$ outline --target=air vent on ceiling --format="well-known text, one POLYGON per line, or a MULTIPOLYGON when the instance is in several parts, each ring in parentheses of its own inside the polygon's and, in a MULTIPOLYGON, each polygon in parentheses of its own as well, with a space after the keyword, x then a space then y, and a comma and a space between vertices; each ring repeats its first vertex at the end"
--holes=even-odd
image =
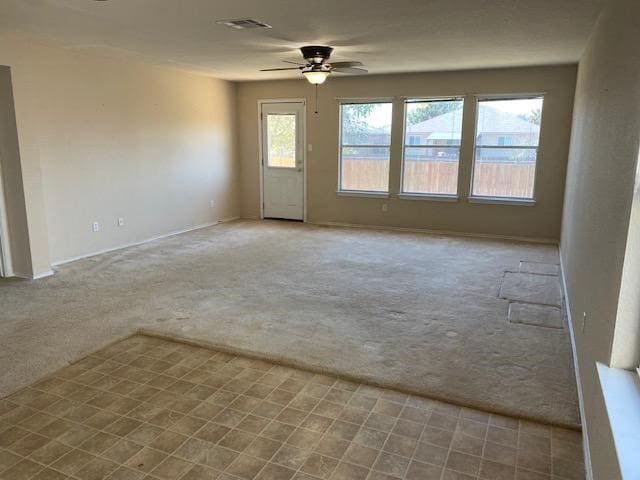
POLYGON ((272 28, 271 26, 265 23, 249 18, 244 19, 222 20, 215 22, 218 24, 224 25, 228 27, 241 30, 244 29, 268 28, 272 28))

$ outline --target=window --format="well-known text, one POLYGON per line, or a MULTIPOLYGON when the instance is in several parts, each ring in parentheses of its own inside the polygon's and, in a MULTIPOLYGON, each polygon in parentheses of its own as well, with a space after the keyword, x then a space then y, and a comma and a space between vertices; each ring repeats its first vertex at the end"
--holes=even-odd
POLYGON ((341 122, 340 133, 340 166, 339 191, 371 192, 388 192, 389 174, 391 125, 392 119, 392 104, 388 102, 376 102, 374 103, 342 103, 340 109, 341 122))
POLYGON ((511 199, 533 200, 535 176, 543 101, 543 97, 530 97, 528 98, 494 99, 482 99, 478 100, 475 150, 472 189, 472 196, 511 199))
POLYGON ((513 137, 511 136, 499 136, 498 139, 498 145, 502 146, 509 145, 513 145, 513 137))
POLYGON ((267 117, 268 141, 267 164, 269 167, 292 168, 296 167, 296 114, 279 114, 269 113, 267 117))
POLYGON ((405 104, 405 138, 403 155, 402 194, 457 195, 459 157, 460 151, 463 110, 463 99, 453 98, 454 99, 408 100, 405 104))

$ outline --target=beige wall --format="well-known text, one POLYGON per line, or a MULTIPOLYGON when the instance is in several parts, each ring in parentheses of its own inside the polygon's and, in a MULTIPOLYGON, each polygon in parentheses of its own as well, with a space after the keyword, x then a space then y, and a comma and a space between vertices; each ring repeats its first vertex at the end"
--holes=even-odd
POLYGON ((308 207, 308 221, 377 225, 555 239, 559 238, 564 183, 576 70, 575 66, 550 67, 354 77, 331 77, 319 88, 319 114, 313 114, 313 88, 305 80, 246 82, 238 84, 239 150, 242 172, 242 214, 247 217, 260 217, 259 188, 257 100, 262 99, 307 98, 307 142, 313 145, 313 151, 307 154, 308 207), (537 180, 537 203, 534 207, 469 204, 466 199, 469 184, 473 146, 473 134, 467 136, 462 148, 460 176, 461 198, 457 203, 397 199, 400 175, 402 132, 402 96, 431 96, 468 95, 463 130, 472 133, 475 115, 474 94, 538 93, 546 92, 537 180), (391 184, 391 199, 343 197, 336 195, 338 160, 338 97, 397 97, 394 106, 394 130, 392 135, 391 184), (388 212, 382 212, 382 203, 388 203, 388 212))
MULTIPOLYGON (((628 268, 636 267, 629 277, 640 276, 638 253, 628 249, 640 238, 628 239, 640 138, 640 52, 637 44, 640 37, 640 5, 635 0, 618 0, 610 3, 600 18, 579 65, 572 135, 568 169, 561 242, 561 255, 574 331, 586 421, 595 479, 619 479, 610 432, 597 377, 595 362, 611 363, 614 331, 628 327, 624 320, 616 324, 616 316, 620 307, 619 299, 626 289, 621 289, 625 256, 632 260, 628 268), (586 312, 586 323, 582 326, 583 312, 586 312)), ((638 301, 637 283, 630 278, 627 284, 628 301, 631 307, 638 301)), ((626 333, 626 343, 638 341, 630 328, 626 333)), ((627 361, 633 359, 633 352, 627 352, 627 361)), ((635 306, 630 315, 639 311, 635 306)), ((637 330, 637 316, 634 320, 637 330)))
POLYGON ((112 60, 50 47, 8 34, 0 34, 0 64, 11 67, 34 273, 46 272, 53 263, 238 215, 237 188, 238 179, 235 159, 234 116, 235 84, 171 69, 112 60), (91 225, 94 220, 101 224, 101 232, 92 233, 91 225), (117 217, 125 218, 125 227, 117 227, 117 217))

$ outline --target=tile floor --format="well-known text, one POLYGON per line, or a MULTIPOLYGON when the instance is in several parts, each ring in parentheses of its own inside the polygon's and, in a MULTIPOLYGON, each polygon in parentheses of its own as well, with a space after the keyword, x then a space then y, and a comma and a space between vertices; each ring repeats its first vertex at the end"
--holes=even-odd
POLYGON ((519 480, 584 479, 580 436, 577 432, 490 414, 422 398, 175 342, 137 335, 112 345, 0 401, 0 478, 4 480, 126 480, 251 480, 365 480, 472 480, 519 480))

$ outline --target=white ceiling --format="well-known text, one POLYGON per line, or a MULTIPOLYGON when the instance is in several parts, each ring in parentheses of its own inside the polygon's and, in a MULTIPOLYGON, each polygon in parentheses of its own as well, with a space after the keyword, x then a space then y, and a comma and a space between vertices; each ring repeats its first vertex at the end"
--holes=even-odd
POLYGON ((326 44, 336 47, 331 60, 362 60, 371 73, 407 72, 570 63, 577 61, 604 0, 224 0, 0 0, 0 28, 23 33, 76 50, 181 68, 231 80, 248 80, 295 77, 299 72, 259 73, 258 69, 285 66, 280 60, 300 60, 297 47, 307 44, 326 44), (238 31, 216 24, 216 20, 249 17, 272 25, 273 29, 238 31))

